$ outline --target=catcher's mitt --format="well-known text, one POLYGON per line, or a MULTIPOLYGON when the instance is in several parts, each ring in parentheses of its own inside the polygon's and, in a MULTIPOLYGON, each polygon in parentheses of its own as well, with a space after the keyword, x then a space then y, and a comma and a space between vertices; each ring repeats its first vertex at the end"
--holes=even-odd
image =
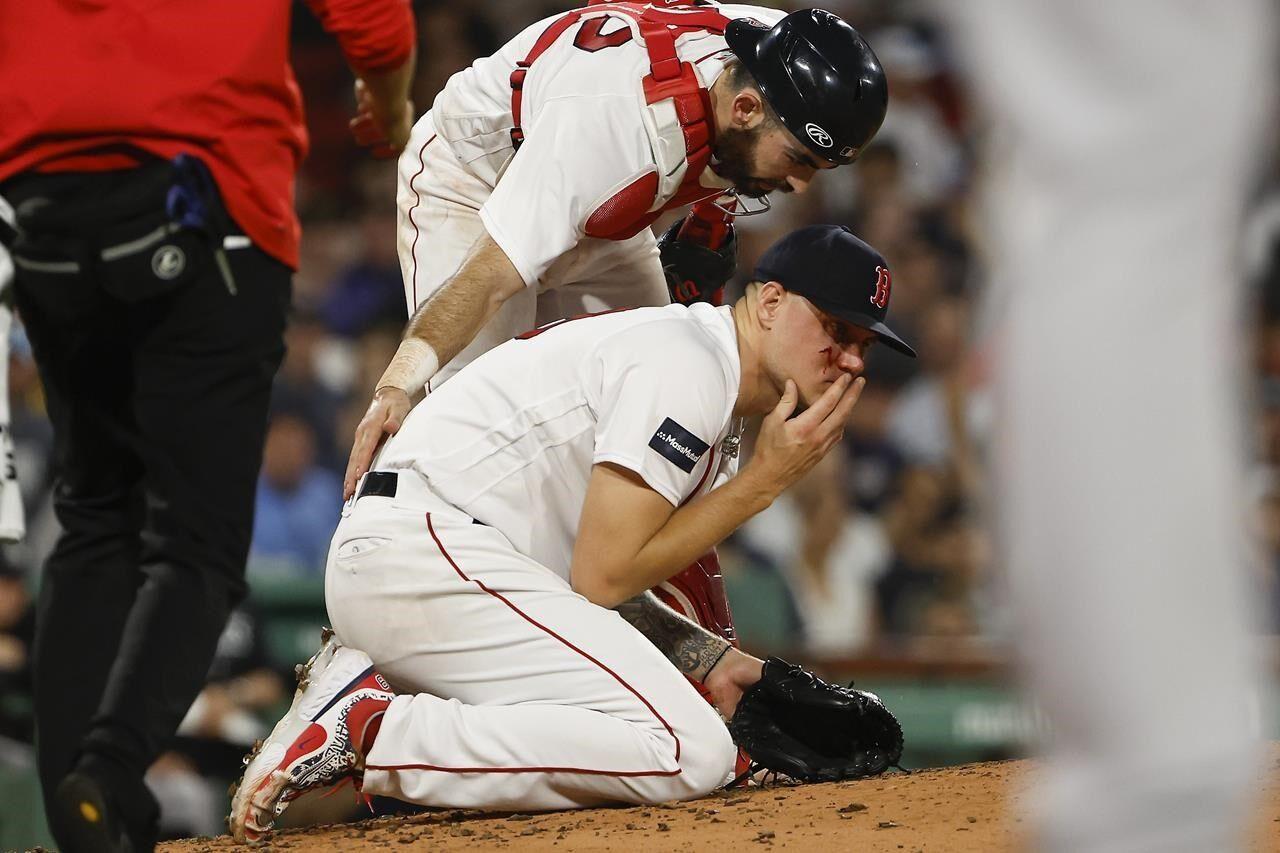
POLYGON ((903 734, 898 721, 875 694, 826 683, 802 668, 773 657, 765 662, 761 680, 744 692, 728 728, 736 744, 746 751, 756 765, 797 780, 811 782, 861 778, 876 775, 899 763, 903 747, 903 734))
POLYGON ((715 249, 679 237, 680 231, 686 220, 682 218, 672 224, 658 240, 661 264, 667 281, 669 293, 673 302, 686 305, 701 301, 716 305, 722 304, 724 285, 735 273, 737 243, 733 228, 729 228, 724 243, 715 249))

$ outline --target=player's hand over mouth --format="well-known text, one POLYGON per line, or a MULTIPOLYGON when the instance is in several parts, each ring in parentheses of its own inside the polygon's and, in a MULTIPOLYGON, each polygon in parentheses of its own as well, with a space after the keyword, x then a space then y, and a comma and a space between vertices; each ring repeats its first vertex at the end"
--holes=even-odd
POLYGON ((780 493, 806 474, 842 437, 845 425, 865 385, 865 378, 843 373, 808 409, 793 418, 799 399, 796 383, 788 378, 781 398, 771 413, 764 418, 751 460, 739 476, 756 478, 765 489, 774 494, 780 493))

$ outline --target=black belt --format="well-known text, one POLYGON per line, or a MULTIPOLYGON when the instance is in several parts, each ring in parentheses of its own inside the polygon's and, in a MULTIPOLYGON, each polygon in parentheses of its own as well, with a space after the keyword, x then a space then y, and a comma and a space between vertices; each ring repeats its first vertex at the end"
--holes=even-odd
POLYGON ((370 471, 366 475, 357 494, 357 500, 367 496, 374 496, 395 497, 397 492, 398 474, 394 472, 370 471))
MULTIPOLYGON (((382 471, 370 471, 366 475, 356 495, 356 500, 368 496, 396 497, 399 473, 382 471)), ((472 524, 484 524, 473 518, 472 524)))

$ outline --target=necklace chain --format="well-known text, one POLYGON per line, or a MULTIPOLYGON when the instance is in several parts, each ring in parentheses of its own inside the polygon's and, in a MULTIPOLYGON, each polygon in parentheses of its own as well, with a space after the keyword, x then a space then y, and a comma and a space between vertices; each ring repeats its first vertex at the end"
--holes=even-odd
POLYGON ((734 423, 730 430, 729 434, 724 438, 721 444, 721 451, 724 458, 728 459, 732 459, 738 456, 740 449, 741 441, 745 426, 745 418, 740 417, 735 419, 734 423))

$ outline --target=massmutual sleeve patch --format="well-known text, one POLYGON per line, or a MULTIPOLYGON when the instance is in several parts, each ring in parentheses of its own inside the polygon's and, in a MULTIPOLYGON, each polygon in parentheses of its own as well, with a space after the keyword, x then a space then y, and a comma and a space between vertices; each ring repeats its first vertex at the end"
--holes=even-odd
POLYGON ((709 448, 708 444, 702 441, 689 431, 670 418, 666 418, 650 440, 648 446, 664 457, 686 473, 691 473, 696 464, 709 448))

